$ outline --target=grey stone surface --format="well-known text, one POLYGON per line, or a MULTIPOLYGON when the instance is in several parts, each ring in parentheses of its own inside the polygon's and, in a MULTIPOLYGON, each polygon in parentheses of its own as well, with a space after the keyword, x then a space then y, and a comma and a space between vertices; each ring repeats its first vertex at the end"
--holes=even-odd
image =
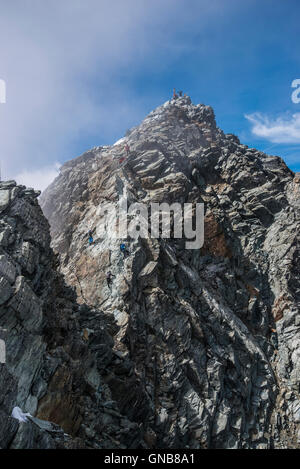
POLYGON ((12 295, 13 292, 11 286, 8 281, 4 277, 0 277, 0 306, 4 304, 12 295))
POLYGON ((15 281, 16 277, 16 270, 15 266, 8 257, 4 255, 0 255, 0 276, 6 278, 12 285, 15 281))
POLYGON ((4 200, 0 224, 0 274, 3 298, 8 297, 0 307, 0 327, 6 330, 7 363, 0 366, 0 446, 14 448, 273 448, 299 448, 299 344, 300 338, 299 307, 299 176, 291 172, 280 158, 267 155, 244 145, 232 134, 225 135, 216 125, 213 110, 208 106, 194 105, 187 96, 166 103, 155 110, 138 126, 127 132, 126 140, 111 147, 97 147, 64 165, 59 176, 40 198, 43 210, 51 225, 52 245, 58 256, 50 248, 49 226, 40 209, 35 191, 12 183, 0 184, 0 192, 10 191, 9 201, 4 200), (122 256, 119 241, 113 237, 113 224, 108 222, 106 233, 100 233, 101 209, 125 196, 129 202, 200 202, 205 204, 205 243, 200 250, 185 250, 185 239, 126 239, 127 254, 122 256), (35 416, 21 425, 10 418, 14 405, 35 416), (125 155, 124 141, 130 145, 130 154, 122 166, 118 158, 125 155), (87 235, 89 229, 93 230, 94 242, 90 247, 87 235), (107 284, 106 273, 110 270, 113 275, 111 283, 107 284))
MULTIPOLYGON (((87 306, 80 312, 74 292, 65 284, 61 275, 56 271, 57 259, 50 247, 49 227, 36 200, 38 193, 9 181, 8 185, 0 182, 0 190, 13 190, 14 194, 2 215, 0 225, 0 317, 0 339, 5 342, 6 362, 0 366, 0 448, 21 449, 39 449, 101 447, 125 447, 135 441, 138 446, 141 439, 139 426, 131 422, 116 409, 108 419, 103 406, 107 400, 111 402, 111 394, 103 379, 109 365, 114 360, 113 340, 103 326, 107 324, 101 311, 93 311, 87 306), (19 407, 25 412, 34 416, 22 423, 11 417, 13 407, 19 407), (84 312, 90 317, 97 317, 95 324, 85 323, 84 312), (100 429, 97 433, 92 427, 97 425, 100 429), (132 426, 130 436, 125 430, 132 426), (87 343, 90 339, 91 343, 90 352, 87 343), (119 424, 120 416, 123 423, 119 424)), ((122 367, 118 362, 118 370, 122 374, 122 367)))
POLYGON ((7 188, 7 190, 0 190, 0 212, 1 212, 7 208, 10 202, 10 192, 7 188))
MULTIPOLYGON (((127 415, 144 426, 158 447, 229 448, 297 447, 297 405, 288 412, 285 398, 286 392, 293 391, 295 402, 299 402, 299 263, 298 252, 299 218, 299 176, 290 171, 279 157, 270 156, 241 144, 236 136, 224 133, 217 127, 212 108, 200 104, 194 106, 188 96, 167 102, 154 110, 140 125, 127 132, 125 139, 113 146, 97 147, 64 165, 60 175, 41 197, 42 207, 50 222, 54 248, 59 252, 62 271, 70 285, 75 287, 80 301, 102 309, 105 317, 116 317, 119 329, 114 335, 114 350, 120 350, 135 367, 128 375, 143 391, 139 397, 126 398, 127 383, 111 380, 112 395, 127 415), (129 202, 201 202, 205 204, 205 243, 200 251, 187 251, 182 240, 161 240, 127 241, 129 255, 123 259, 120 253, 118 241, 112 238, 112 225, 107 226, 106 237, 97 232, 101 220, 99 208, 111 201, 117 205, 119 197, 126 196, 129 202), (88 247, 86 233, 88 229, 94 229, 95 245, 88 247), (130 154, 121 168, 118 159, 125 155, 125 141, 130 146, 130 154), (109 269, 115 276, 110 287, 106 285, 105 273, 109 269), (279 426, 277 414, 284 423, 279 426)), ((131 367, 119 364, 123 372, 131 367)))

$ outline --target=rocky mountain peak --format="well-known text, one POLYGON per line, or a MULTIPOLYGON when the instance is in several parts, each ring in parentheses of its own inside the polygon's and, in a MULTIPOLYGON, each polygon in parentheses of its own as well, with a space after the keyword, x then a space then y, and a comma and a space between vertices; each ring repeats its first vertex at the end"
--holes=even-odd
MULTIPOLYGON (((146 432, 154 435, 153 445, 165 447, 261 447, 297 445, 299 417, 299 367, 296 350, 299 337, 299 277, 297 273, 297 249, 299 180, 279 157, 271 156, 242 144, 234 134, 225 134, 217 127, 213 109, 202 104, 193 105, 189 97, 181 97, 167 102, 150 113, 140 125, 127 132, 125 137, 111 146, 97 147, 64 167, 61 174, 42 196, 42 207, 51 224, 53 245, 60 255, 62 270, 68 283, 76 289, 79 300, 99 308, 109 317, 113 317, 120 328, 114 339, 116 348, 129 356, 134 363, 136 376, 144 390, 143 409, 130 409, 135 421, 140 419, 146 432), (199 251, 186 250, 181 239, 127 239, 128 256, 124 258, 119 248, 120 241, 112 238, 112 227, 107 225, 105 236, 97 232, 102 220, 101 210, 106 204, 117 203, 125 194, 129 202, 205 203, 205 243, 199 251), (86 231, 93 230, 94 243, 89 246, 86 231), (105 277, 109 270, 113 276, 109 285, 105 277)), ((123 399, 126 409, 126 376, 117 383, 116 399, 123 399)))
MULTIPOLYGON (((44 387, 39 384, 35 396, 17 401, 22 406, 34 401, 37 415, 69 429, 71 434, 89 447, 152 448, 299 448, 300 399, 299 392, 300 370, 298 352, 300 339, 298 249, 299 217, 299 176, 290 171, 281 158, 244 146, 234 134, 225 134, 217 127, 213 109, 202 104, 194 105, 189 97, 184 96, 167 102, 150 113, 141 123, 113 145, 94 148, 64 165, 58 177, 41 196, 40 203, 51 228, 52 245, 60 264, 48 270, 47 278, 60 276, 60 291, 76 292, 66 308, 56 293, 49 295, 51 283, 39 284, 39 293, 56 303, 55 310, 48 310, 41 335, 45 353, 59 354, 61 364, 71 359, 71 370, 66 366, 52 378, 46 377, 44 387), (186 249, 185 239, 171 237, 115 238, 115 220, 104 220, 104 210, 111 211, 124 199, 129 203, 201 203, 205 206, 204 245, 199 249, 186 249), (80 420, 61 418, 53 386, 64 382, 66 371, 74 389, 70 415, 81 415, 80 420), (87 363, 83 374, 76 371, 76 359, 87 363), (66 331, 76 330, 77 341, 73 342, 66 331), (53 318, 58 318, 64 323, 57 328, 53 318), (99 436, 108 435, 103 442, 99 436), (64 312, 60 315, 60 301, 64 312), (78 373, 80 386, 76 387, 78 373)), ((37 201, 23 192, 20 201, 11 203, 11 195, 0 198, 6 225, 20 219, 24 204, 34 204, 37 224, 30 223, 31 236, 18 224, 20 246, 38 236, 45 240, 46 260, 53 259, 46 222, 40 213, 37 201)), ((40 247, 33 242, 33 247, 9 249, 8 255, 21 251, 17 261, 21 266, 26 258, 36 259, 38 254, 26 254, 40 247)), ((5 299, 4 308, 10 307, 22 282, 11 289, 11 298, 5 299)), ((34 288, 35 271, 28 270, 26 282, 34 288)))

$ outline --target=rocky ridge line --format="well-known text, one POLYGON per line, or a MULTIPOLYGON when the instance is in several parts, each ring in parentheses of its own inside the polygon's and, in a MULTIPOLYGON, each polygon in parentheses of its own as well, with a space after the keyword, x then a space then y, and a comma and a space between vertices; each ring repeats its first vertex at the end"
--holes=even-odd
MULTIPOLYGON (((299 447, 300 402, 299 397, 299 342, 300 338, 298 248, 299 220, 299 176, 290 171, 280 157, 270 156, 241 144, 236 136, 224 133, 217 127, 213 111, 209 106, 194 105, 187 96, 166 103, 150 113, 141 124, 127 133, 126 137, 111 147, 97 147, 64 165, 59 176, 42 196, 42 207, 50 222, 54 249, 59 252, 62 270, 68 283, 76 288, 79 300, 101 309, 106 317, 115 319, 120 329, 114 337, 114 348, 134 363, 136 390, 128 397, 127 374, 111 383, 111 392, 125 414, 140 424, 154 447, 233 448, 299 447), (128 240, 130 255, 124 260, 119 249, 119 242, 111 237, 112 227, 107 226, 107 237, 102 237, 96 232, 101 222, 100 207, 126 196, 129 202, 204 202, 206 210, 205 223, 205 245, 199 252, 184 250, 184 240, 128 240), (86 234, 88 229, 95 229, 95 244, 88 247, 86 234), (124 143, 130 145, 130 155, 122 168, 118 158, 125 156, 124 143), (111 289, 106 285, 106 273, 109 269, 115 275, 111 289)), ((94 341, 92 329, 89 340, 94 341)))

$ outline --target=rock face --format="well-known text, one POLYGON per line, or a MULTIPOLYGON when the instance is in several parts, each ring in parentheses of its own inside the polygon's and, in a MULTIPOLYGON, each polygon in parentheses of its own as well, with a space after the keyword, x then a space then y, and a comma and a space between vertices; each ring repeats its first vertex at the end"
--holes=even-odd
MULTIPOLYGON (((73 290, 65 285, 63 278, 56 270, 57 259, 50 247, 49 226, 37 202, 38 193, 12 182, 0 183, 0 200, 6 201, 2 206, 0 225, 0 337, 1 341, 0 388, 0 448, 51 448, 114 447, 120 432, 126 430, 117 443, 125 447, 133 442, 138 446, 140 439, 140 431, 137 424, 132 423, 118 412, 118 407, 112 401, 109 389, 103 385, 100 393, 101 374, 106 355, 113 363, 112 339, 107 331, 109 325, 107 320, 104 327, 101 312, 92 311, 85 305, 79 307, 73 290), (88 350, 84 326, 87 313, 97 321, 97 338, 100 342, 103 361, 99 366, 96 358, 88 350), (11 416, 14 407, 18 407, 36 417, 28 417, 27 422, 20 422, 11 416), (99 431, 95 436, 89 426, 90 414, 97 423, 99 431), (106 413, 105 404, 111 405, 111 415, 106 413), (3 344, 5 344, 6 357, 3 357, 3 344), (126 435, 130 426, 131 434, 126 435)), ((109 373, 114 376, 113 367, 109 367, 109 373)))
POLYGON ((299 230, 299 177, 290 171, 279 157, 270 156, 241 144, 237 136, 224 134, 217 126, 212 108, 202 105, 193 105, 189 97, 183 97, 166 103, 154 111, 137 127, 127 132, 126 137, 111 147, 98 147, 65 164, 59 176, 42 196, 42 208, 51 225, 53 246, 60 256, 61 269, 69 284, 76 288, 79 300, 102 310, 105 316, 114 318, 120 329, 114 337, 114 348, 128 360, 128 367, 121 365, 120 377, 110 382, 111 392, 124 413, 143 427, 145 441, 150 447, 177 448, 244 448, 299 447, 299 380, 300 376, 299 359, 300 332, 299 305, 299 283, 297 237, 299 230), (205 243, 200 250, 185 250, 185 239, 151 239, 127 240, 128 254, 124 258, 119 248, 120 241, 112 238, 113 226, 108 222, 105 234, 99 232, 105 206, 126 196, 129 203, 172 202, 201 202, 205 204, 205 243), (94 233, 94 245, 87 245, 87 232, 90 228, 94 233), (118 159, 125 156, 125 143, 131 148, 128 157, 121 166, 118 159), (107 285, 105 274, 109 270, 113 275, 111 285, 107 285))
MULTIPOLYGON (((166 103, 154 111, 137 127, 127 132, 126 137, 111 147, 97 147, 64 165, 59 176, 41 197, 41 206, 51 225, 52 245, 59 256, 60 267, 49 246, 49 231, 33 192, 9 183, 2 184, 0 190, 1 229, 0 238, 0 327, 7 329, 7 363, 2 365, 0 381, 0 418, 6 431, 0 433, 0 447, 36 447, 38 440, 45 447, 154 448, 300 448, 299 347, 300 343, 298 247, 299 219, 299 176, 291 172, 280 158, 267 155, 241 144, 235 135, 225 134, 217 127, 212 108, 193 104, 187 96, 166 103), (120 240, 113 237, 115 220, 103 214, 127 199, 128 203, 205 203, 205 227, 204 246, 200 249, 186 249, 186 239, 152 237, 125 240, 126 252, 120 251, 120 240), (33 422, 19 424, 8 416, 15 404, 43 421, 40 425, 33 422), (23 435, 23 427, 42 433, 46 439, 23 435), (70 437, 49 430, 48 421, 60 426, 70 437), (94 242, 89 246, 87 231, 92 229, 94 242), (125 143, 131 148, 128 157, 120 164, 120 158, 126 158, 125 143), (109 270, 112 274, 111 281, 106 280, 109 270)), ((134 223, 136 216, 132 213, 129 220, 134 223)))

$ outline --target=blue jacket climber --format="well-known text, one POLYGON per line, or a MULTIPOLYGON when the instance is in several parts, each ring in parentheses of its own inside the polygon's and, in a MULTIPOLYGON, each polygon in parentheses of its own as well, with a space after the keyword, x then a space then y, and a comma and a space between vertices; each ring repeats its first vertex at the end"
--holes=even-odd
POLYGON ((90 245, 93 244, 93 230, 88 230, 87 236, 88 234, 88 240, 90 245))
POLYGON ((128 253, 126 246, 123 242, 120 246, 120 249, 124 257, 126 257, 126 256, 128 253))

